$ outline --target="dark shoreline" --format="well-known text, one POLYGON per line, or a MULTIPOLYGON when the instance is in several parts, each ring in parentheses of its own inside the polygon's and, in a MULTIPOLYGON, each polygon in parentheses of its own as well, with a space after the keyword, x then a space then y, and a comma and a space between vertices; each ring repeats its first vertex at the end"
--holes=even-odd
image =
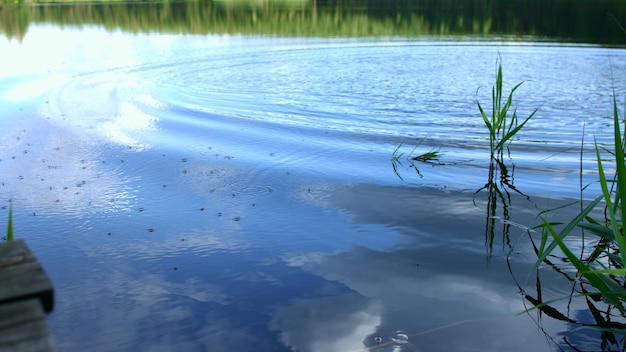
POLYGON ((133 33, 222 34, 265 35, 316 37, 390 37, 451 36, 455 35, 533 37, 562 42, 597 44, 611 46, 626 46, 626 35, 620 27, 626 25, 626 2, 614 0, 582 1, 578 0, 545 1, 527 0, 492 1, 478 0, 452 1, 353 1, 270 1, 259 3, 248 1, 105 2, 92 2, 8 1, 0 0, 0 32, 9 38, 23 38, 31 24, 48 23, 65 26, 101 25, 110 30, 120 30, 133 33))

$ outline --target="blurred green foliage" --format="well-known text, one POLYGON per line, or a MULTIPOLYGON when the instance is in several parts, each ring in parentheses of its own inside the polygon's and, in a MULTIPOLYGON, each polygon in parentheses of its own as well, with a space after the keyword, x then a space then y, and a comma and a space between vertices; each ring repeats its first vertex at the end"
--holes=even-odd
POLYGON ((381 37, 398 36, 406 37, 448 35, 494 36, 498 35, 522 38, 529 35, 541 39, 615 45, 626 44, 615 20, 626 23, 626 1, 618 0, 366 0, 210 0, 143 2, 100 2, 36 0, 0 0, 0 32, 10 38, 22 39, 31 23, 51 23, 63 26, 101 25, 109 29, 138 33, 151 32, 197 34, 241 34, 295 36, 381 37))

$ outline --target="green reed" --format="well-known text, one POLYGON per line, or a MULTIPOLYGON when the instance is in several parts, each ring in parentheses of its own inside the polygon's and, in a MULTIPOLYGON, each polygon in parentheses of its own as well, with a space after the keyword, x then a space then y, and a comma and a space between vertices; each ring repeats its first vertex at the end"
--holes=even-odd
POLYGON ((12 202, 9 206, 9 213, 8 218, 7 231, 6 240, 8 241, 12 241, 13 239, 13 234, 12 215, 12 202))
POLYGON ((439 160, 443 155, 439 148, 432 148, 428 151, 420 154, 415 154, 416 149, 421 146, 426 138, 425 136, 417 141, 410 153, 405 157, 405 153, 401 151, 404 144, 402 141, 393 151, 391 157, 392 168, 396 175, 402 180, 404 180, 400 174, 398 167, 403 166, 402 159, 406 159, 409 164, 407 168, 414 169, 419 176, 423 177, 415 162, 419 162, 429 164, 433 166, 440 165, 446 165, 439 160))
MULTIPOLYGON (((619 115, 615 96, 613 101, 614 117, 614 149, 612 153, 615 159, 615 174, 611 179, 607 177, 600 153, 600 148, 596 141, 595 148, 600 186, 602 193, 585 207, 571 220, 564 224, 547 221, 547 214, 555 209, 549 210, 540 213, 543 232, 540 244, 537 251, 538 258, 533 268, 535 270, 552 255, 557 246, 570 263, 575 267, 578 279, 581 285, 579 292, 581 296, 592 297, 601 297, 611 307, 616 308, 621 318, 626 317, 626 269, 623 265, 626 261, 626 238, 623 232, 623 220, 626 216, 626 170, 623 135, 620 128, 619 115), (575 253, 565 242, 565 238, 579 228, 597 237, 592 252, 585 256, 575 253), (600 206, 604 203, 604 219, 594 219, 590 214, 600 206), (555 228, 560 225, 564 225, 559 231, 555 228)), ((626 329, 623 324, 614 324, 599 329, 605 332, 626 335, 626 329)), ((547 302, 536 304, 534 308, 541 309, 547 302)))
POLYGON ((503 94, 503 84, 502 61, 500 55, 496 62, 497 64, 496 81, 492 89, 492 111, 489 117, 478 100, 477 103, 478 107, 484 122, 489 132, 491 159, 503 160, 504 149, 508 148, 513 138, 536 113, 536 108, 530 115, 520 122, 517 113, 517 108, 513 108, 512 112, 510 111, 512 106, 514 92, 525 82, 522 82, 514 86, 506 98, 503 94))

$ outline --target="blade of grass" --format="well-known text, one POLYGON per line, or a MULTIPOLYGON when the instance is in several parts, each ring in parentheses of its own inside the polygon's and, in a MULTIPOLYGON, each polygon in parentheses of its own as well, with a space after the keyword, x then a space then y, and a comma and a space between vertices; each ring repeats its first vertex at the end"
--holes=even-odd
MULTIPOLYGON (((600 152, 596 141, 596 152, 598 171, 602 193, 607 206, 607 211, 609 215, 610 225, 613 234, 620 250, 622 251, 624 246, 622 237, 620 233, 620 228, 616 218, 615 209, 611 200, 611 194, 608 188, 608 183, 600 156, 600 152)), ((620 174, 621 172, 621 177, 626 177, 626 170, 624 170, 623 159, 623 150, 620 154, 622 159, 621 168, 618 161, 619 157, 617 151, 619 145, 621 148, 621 142, 616 141, 616 159, 618 178, 619 183, 620 174)), ((622 193, 626 192, 626 188, 618 188, 617 193, 623 192, 622 193)), ((615 137, 617 138, 619 134, 619 126, 618 126, 615 133, 616 133, 615 137)), ((626 253, 621 252, 622 257, 626 253)), ((619 202, 619 197, 615 199, 619 202)))
POLYGON ((504 144, 508 141, 523 128, 526 123, 533 117, 538 110, 536 108, 524 121, 511 130, 505 135, 504 135, 499 143, 499 144, 495 147, 499 149, 503 148, 504 144))
MULTIPOLYGON (((597 205, 603 198, 603 196, 599 196, 584 208, 582 212, 569 222, 563 230, 562 229, 559 235, 559 238, 564 238, 578 226, 582 221, 597 205)), ((530 271, 531 273, 535 271, 548 256, 558 245, 557 241, 553 241, 550 245, 543 250, 537 253, 538 257, 536 262, 530 271)), ((544 216, 542 219, 544 230, 548 230, 554 232, 553 228, 544 216)))
POLYGON ((524 82, 519 83, 513 87, 506 97, 503 93, 503 78, 502 59, 499 54, 496 63, 496 78, 495 83, 492 87, 492 107, 491 116, 488 116, 479 101, 477 103, 480 114, 489 132, 490 146, 490 153, 491 157, 499 160, 503 160, 503 152, 506 146, 510 144, 514 135, 518 133, 531 118, 535 116, 536 110, 519 124, 516 108, 510 116, 513 103, 513 95, 524 82))
POLYGON ((9 206, 9 212, 7 230, 7 237, 6 235, 7 241, 12 241, 13 239, 13 234, 12 215, 12 202, 9 206))
POLYGON ((626 294, 626 290, 608 277, 601 275, 595 270, 591 270, 581 261, 578 258, 565 244, 560 237, 551 227, 547 227, 548 231, 561 250, 576 268, 589 282, 593 286, 598 289, 607 300, 623 312, 623 307, 619 297, 623 294, 626 294))
MULTIPOLYGON (((620 210, 620 220, 623 221, 626 217, 626 209, 624 206, 626 203, 626 166, 624 162, 624 152, 621 133, 620 129, 619 116, 615 94, 613 94, 614 126, 615 152, 615 158, 617 173, 617 195, 619 202, 616 206, 618 206, 620 210)), ((626 258, 626 241, 622 232, 620 224, 615 224, 614 228, 615 242, 617 243, 623 263, 626 258)))
POLYGON ((617 269, 605 269, 589 270, 581 272, 581 274, 588 273, 592 273, 590 272, 601 274, 618 275, 622 275, 622 276, 626 275, 626 268, 621 268, 617 269))

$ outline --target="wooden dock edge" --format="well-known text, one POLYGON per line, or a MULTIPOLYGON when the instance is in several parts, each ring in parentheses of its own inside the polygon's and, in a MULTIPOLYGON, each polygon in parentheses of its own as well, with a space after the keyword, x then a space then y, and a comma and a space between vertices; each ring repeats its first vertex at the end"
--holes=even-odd
POLYGON ((23 240, 12 241, 0 243, 0 352, 50 352, 55 350, 53 340, 47 325, 46 314, 52 312, 54 305, 54 292, 51 282, 42 267, 23 240))

